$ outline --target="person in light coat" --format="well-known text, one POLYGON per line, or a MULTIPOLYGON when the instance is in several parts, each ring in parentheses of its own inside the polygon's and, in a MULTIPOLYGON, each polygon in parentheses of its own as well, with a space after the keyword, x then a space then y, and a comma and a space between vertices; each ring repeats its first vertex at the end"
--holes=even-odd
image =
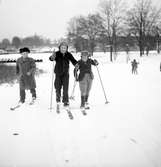
POLYGON ((17 59, 16 64, 16 72, 18 76, 19 80, 20 96, 20 103, 24 103, 25 101, 26 95, 25 90, 30 90, 32 96, 32 100, 33 102, 36 98, 36 86, 35 75, 36 67, 35 60, 27 55, 31 52, 30 51, 29 48, 25 47, 23 49, 22 47, 19 51, 21 55, 21 57, 17 59))

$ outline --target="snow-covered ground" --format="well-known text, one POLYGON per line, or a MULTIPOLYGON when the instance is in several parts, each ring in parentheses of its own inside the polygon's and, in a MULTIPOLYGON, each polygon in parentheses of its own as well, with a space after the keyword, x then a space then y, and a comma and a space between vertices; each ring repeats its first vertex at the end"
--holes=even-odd
MULTIPOLYGON (((160 167, 161 165, 161 73, 159 70, 161 56, 153 53, 147 57, 139 58, 139 53, 131 53, 131 58, 136 58, 139 62, 138 75, 131 75, 131 65, 126 63, 126 58, 125 53, 119 53, 116 63, 109 63, 109 56, 99 53, 95 53, 94 56, 99 62, 98 70, 99 69, 109 104, 105 104, 105 99, 100 82, 96 67, 93 67, 94 77, 93 85, 89 100, 91 108, 87 113, 87 116, 83 116, 79 109, 80 103, 80 93, 78 83, 75 92, 75 100, 70 102, 72 112, 74 116, 74 120, 70 120, 67 114, 63 109, 59 115, 55 113, 55 90, 53 93, 53 105, 54 109, 50 113, 51 80, 52 62, 48 61, 49 54, 32 55, 38 58, 43 58, 43 63, 37 63, 38 68, 45 69, 46 73, 36 77, 37 85, 37 102, 32 106, 28 106, 31 96, 27 91, 26 104, 15 111, 11 111, 10 107, 16 104, 19 99, 19 87, 17 83, 12 86, 5 84, 0 86, 0 167, 160 167), (16 133, 19 135, 14 135, 16 133)), ((69 95, 71 94, 74 82, 73 75, 73 68, 71 64, 69 95)))

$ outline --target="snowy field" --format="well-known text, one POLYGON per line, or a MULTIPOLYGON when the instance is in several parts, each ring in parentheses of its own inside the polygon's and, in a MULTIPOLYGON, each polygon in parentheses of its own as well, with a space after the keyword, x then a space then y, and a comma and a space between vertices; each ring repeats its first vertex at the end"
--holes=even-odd
MULTIPOLYGON (((159 68, 161 60, 161 55, 157 55, 155 52, 146 57, 139 58, 139 53, 130 53, 131 59, 136 58, 139 62, 138 75, 131 75, 131 64, 126 62, 126 58, 125 53, 120 53, 114 63, 110 63, 109 56, 102 53, 95 53, 94 56, 99 62, 99 69, 109 104, 105 104, 105 99, 100 82, 96 67, 93 67, 94 77, 93 85, 89 99, 91 107, 86 116, 82 115, 79 109, 80 103, 80 93, 78 83, 75 92, 75 100, 70 101, 74 120, 70 120, 66 112, 62 109, 59 115, 55 113, 55 90, 53 93, 53 105, 54 109, 51 113, 49 109, 50 103, 52 62, 47 61, 50 54, 30 55, 34 57, 43 59, 43 63, 37 63, 38 67, 47 72, 36 77, 37 85, 37 102, 32 106, 27 105, 32 97, 28 91, 27 93, 26 104, 15 111, 11 111, 10 107, 18 102, 19 98, 19 87, 17 83, 13 85, 4 84, 0 86, 0 167, 161 167, 161 75, 159 68)), ((70 80, 69 95, 71 94, 74 82, 73 75, 73 67, 71 64, 70 69, 70 80)), ((9 56, 13 58, 13 55, 7 55, 9 56)), ((20 55, 14 55, 16 57, 20 55)))

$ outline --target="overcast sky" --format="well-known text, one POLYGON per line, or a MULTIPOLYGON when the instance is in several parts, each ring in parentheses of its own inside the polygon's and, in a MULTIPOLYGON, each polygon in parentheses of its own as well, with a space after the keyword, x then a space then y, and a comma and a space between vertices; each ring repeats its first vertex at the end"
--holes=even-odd
MULTIPOLYGON (((74 16, 82 14, 85 15, 95 12, 98 8, 99 0, 0 0, 0 42, 4 38, 8 38, 11 40, 13 36, 25 37, 36 34, 52 39, 56 39, 65 36, 68 21, 74 16)), ((160 1, 158 0, 152 0, 155 1, 160 1)))

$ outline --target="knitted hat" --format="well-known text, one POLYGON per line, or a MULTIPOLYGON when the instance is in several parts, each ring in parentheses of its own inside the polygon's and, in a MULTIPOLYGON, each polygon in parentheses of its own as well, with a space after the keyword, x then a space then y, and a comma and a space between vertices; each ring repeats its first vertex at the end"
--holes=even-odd
POLYGON ((29 48, 25 47, 24 48, 20 48, 19 51, 21 53, 25 52, 30 53, 30 52, 29 48))

